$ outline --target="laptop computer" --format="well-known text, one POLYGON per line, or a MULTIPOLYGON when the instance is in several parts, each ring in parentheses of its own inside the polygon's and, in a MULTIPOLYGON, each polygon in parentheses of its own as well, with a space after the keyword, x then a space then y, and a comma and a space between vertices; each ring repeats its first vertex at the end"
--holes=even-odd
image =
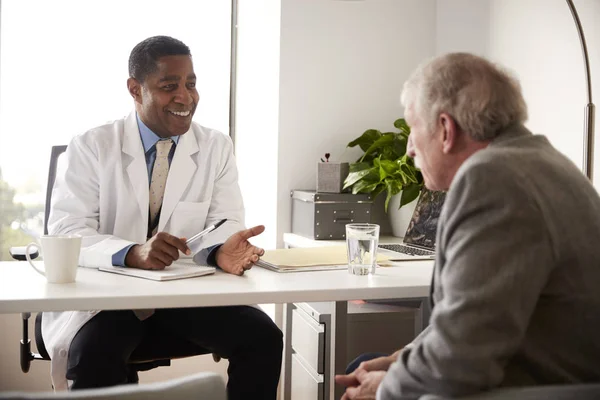
POLYGON ((394 261, 426 260, 434 258, 435 252, 435 244, 438 220, 444 201, 446 193, 439 191, 433 191, 423 188, 418 200, 412 217, 403 240, 403 244, 390 244, 380 243, 377 250, 394 261))

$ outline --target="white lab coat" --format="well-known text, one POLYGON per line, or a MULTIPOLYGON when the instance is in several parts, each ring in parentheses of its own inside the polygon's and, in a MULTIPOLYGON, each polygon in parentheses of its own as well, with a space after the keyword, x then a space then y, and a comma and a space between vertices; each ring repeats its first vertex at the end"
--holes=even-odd
MULTIPOLYGON (((74 138, 61 160, 52 196, 52 205, 48 223, 50 234, 79 234, 83 236, 79 265, 86 267, 112 266, 112 255, 129 244, 146 242, 148 222, 149 194, 148 172, 135 112, 127 117, 96 128, 74 138)), ((158 228, 179 237, 189 237, 222 218, 228 218, 228 222, 204 238, 202 248, 223 242, 232 234, 244 228, 244 212, 231 140, 228 136, 193 123, 189 131, 180 137, 169 171, 158 228)), ((100 311, 44 312, 42 331, 45 344, 51 358, 51 377, 56 391, 69 389, 66 378, 67 358, 70 344, 79 329, 100 311)))

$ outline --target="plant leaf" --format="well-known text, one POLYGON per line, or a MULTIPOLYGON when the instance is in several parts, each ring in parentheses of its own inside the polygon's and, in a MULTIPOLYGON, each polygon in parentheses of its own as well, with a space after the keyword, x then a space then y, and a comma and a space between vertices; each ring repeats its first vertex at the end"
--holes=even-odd
POLYGON ((417 183, 417 180, 414 167, 412 167, 409 165, 401 163, 399 163, 399 167, 402 172, 401 174, 404 179, 405 183, 411 182, 413 183, 417 183))
POLYGON ((363 180, 361 181, 357 181, 352 188, 352 192, 353 194, 362 193, 370 193, 381 183, 377 182, 373 182, 373 183, 363 180))
POLYGON ((421 172, 414 166, 414 160, 406 154, 408 139, 411 130, 403 117, 393 123, 400 132, 388 132, 382 133, 378 130, 370 129, 364 132, 360 137, 349 143, 348 147, 360 146, 364 153, 357 162, 350 164, 350 173, 344 183, 344 189, 352 187, 352 193, 371 193, 374 198, 386 190, 386 199, 385 203, 386 211, 391 197, 402 191, 401 200, 401 206, 407 204, 415 199, 423 185, 423 178, 421 172))
POLYGON ((382 136, 381 131, 373 129, 368 129, 370 130, 365 131, 361 136, 347 144, 347 147, 354 147, 358 144, 362 150, 366 152, 369 147, 377 140, 382 136))
POLYGON ((361 171, 363 170, 372 168, 372 163, 368 162, 362 162, 360 163, 351 163, 349 166, 349 173, 361 171))
POLYGON ((421 185, 417 183, 413 183, 404 187, 402 191, 400 203, 399 208, 403 207, 403 206, 412 202, 417 198, 419 194, 421 189, 421 185))
POLYGON ((392 133, 385 133, 387 134, 383 135, 370 145, 366 151, 365 149, 365 154, 361 160, 361 162, 364 158, 364 157, 371 154, 378 150, 382 150, 384 148, 389 146, 394 140, 394 134, 392 133))
POLYGON ((390 177, 385 180, 386 186, 388 191, 390 191, 392 195, 394 195, 398 194, 402 190, 404 185, 396 179, 390 177))
POLYGON ((373 200, 382 192, 386 189, 385 185, 381 184, 382 185, 377 185, 375 189, 371 192, 373 200))
POLYGON ((385 212, 387 212, 389 203, 393 195, 398 194, 401 188, 397 185, 397 181, 393 180, 386 180, 385 182, 386 188, 387 194, 386 192, 385 208, 385 212))
POLYGON ((410 134, 410 128, 406 122, 407 121, 403 118, 399 118, 401 119, 397 119, 394 123, 394 126, 402 133, 407 136, 410 134))
POLYGON ((386 194, 384 209, 387 214, 388 208, 388 206, 392 196, 390 191, 388 190, 386 194))
POLYGON ((349 174, 344 181, 344 186, 343 188, 345 189, 355 184, 360 181, 364 178, 367 177, 373 170, 376 174, 378 172, 378 168, 372 167, 374 168, 371 168, 349 173, 349 174))
POLYGON ((388 160, 380 160, 379 163, 379 172, 380 180, 384 180, 386 177, 397 174, 398 168, 398 167, 396 163, 392 161, 388 160))
POLYGON ((407 145, 407 141, 408 143, 407 137, 399 135, 396 135, 393 144, 395 155, 394 159, 397 159, 401 157, 406 155, 407 145))

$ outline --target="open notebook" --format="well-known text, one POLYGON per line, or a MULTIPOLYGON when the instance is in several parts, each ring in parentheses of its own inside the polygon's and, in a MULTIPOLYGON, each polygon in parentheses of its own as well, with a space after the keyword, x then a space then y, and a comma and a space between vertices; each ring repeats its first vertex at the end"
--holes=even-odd
POLYGON ((130 276, 153 280, 160 281, 165 281, 196 277, 215 273, 215 268, 208 266, 201 266, 196 264, 191 260, 181 260, 176 262, 175 262, 163 270, 146 270, 134 268, 120 267, 111 266, 107 267, 99 267, 100 271, 115 273, 130 276))
MULTIPOLYGON (((343 269, 347 269, 347 252, 345 244, 338 246, 331 246, 307 248, 300 248, 269 250, 262 256, 256 265, 278 272, 287 272, 310 271, 322 270, 343 269)), ((381 265, 389 263, 387 256, 378 254, 377 259, 377 263, 381 265)))

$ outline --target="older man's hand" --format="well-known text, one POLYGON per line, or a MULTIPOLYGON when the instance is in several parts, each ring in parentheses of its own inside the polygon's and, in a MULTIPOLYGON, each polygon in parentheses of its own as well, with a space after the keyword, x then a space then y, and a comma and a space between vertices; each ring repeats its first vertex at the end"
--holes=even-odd
POLYGON ((362 370, 366 372, 377 371, 387 371, 392 363, 396 361, 402 349, 400 349, 391 355, 387 356, 378 357, 373 359, 361 362, 357 369, 351 373, 346 375, 336 375, 335 380, 337 384, 347 387, 354 386, 358 386, 359 382, 356 378, 356 373, 358 370, 362 370))
POLYGON ((385 371, 376 371, 368 372, 363 369, 358 369, 352 374, 358 384, 352 386, 348 386, 341 400, 375 400, 378 388, 387 372, 385 371))
POLYGON ((237 275, 242 275, 245 271, 250 269, 259 259, 264 254, 264 250, 251 244, 248 240, 249 239, 260 234, 265 230, 264 226, 260 225, 252 228, 240 231, 231 236, 217 251, 216 256, 216 262, 219 267, 225 271, 237 275))

